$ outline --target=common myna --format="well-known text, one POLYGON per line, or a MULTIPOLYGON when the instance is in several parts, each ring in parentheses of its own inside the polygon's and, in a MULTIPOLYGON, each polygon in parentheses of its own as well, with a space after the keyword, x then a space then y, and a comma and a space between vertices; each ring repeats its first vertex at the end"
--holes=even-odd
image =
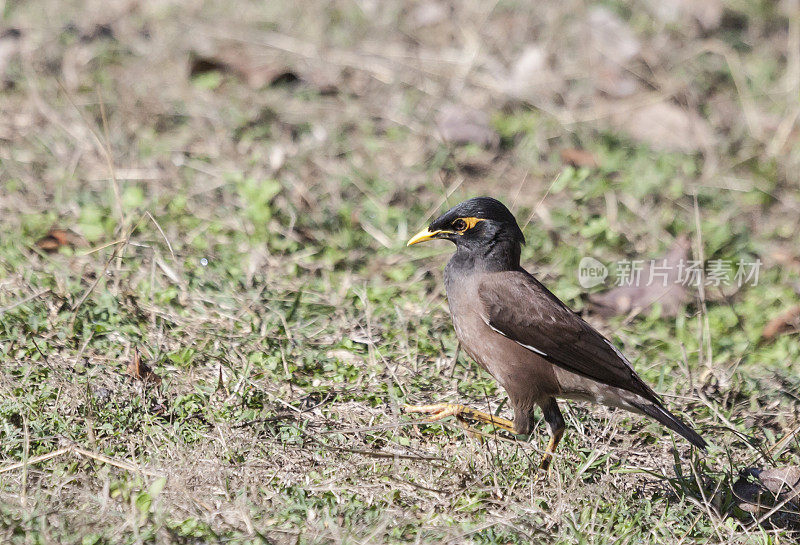
POLYGON ((526 241, 512 213, 499 201, 485 196, 463 202, 452 208, 408 241, 408 246, 432 239, 445 239, 455 243, 456 251, 445 268, 444 279, 449 307, 457 336, 466 353, 494 377, 507 392, 514 415, 514 422, 460 405, 447 403, 405 407, 406 411, 430 414, 433 421, 449 416, 466 417, 492 424, 513 434, 526 435, 532 432, 535 408, 540 406, 551 437, 540 467, 547 470, 566 426, 555 398, 584 400, 647 415, 680 434, 698 448, 705 449, 706 443, 694 430, 667 410, 657 394, 637 375, 628 359, 608 340, 568 307, 520 265, 521 246, 526 241))

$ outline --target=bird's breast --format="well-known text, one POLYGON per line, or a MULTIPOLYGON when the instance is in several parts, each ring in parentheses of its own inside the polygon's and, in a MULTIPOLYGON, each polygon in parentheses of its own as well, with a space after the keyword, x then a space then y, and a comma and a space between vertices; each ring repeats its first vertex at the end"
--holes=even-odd
POLYGON ((523 398, 534 401, 543 396, 555 395, 559 388, 551 365, 534 353, 489 327, 481 314, 482 305, 478 292, 477 285, 468 281, 459 284, 450 283, 448 291, 448 301, 456 334, 465 352, 496 379, 513 400, 523 398))

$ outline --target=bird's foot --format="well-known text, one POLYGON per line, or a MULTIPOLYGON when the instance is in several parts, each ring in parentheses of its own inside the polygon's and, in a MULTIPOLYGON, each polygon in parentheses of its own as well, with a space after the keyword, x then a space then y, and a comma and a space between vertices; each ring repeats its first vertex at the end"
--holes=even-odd
POLYGON ((551 473, 552 463, 556 448, 564 434, 563 427, 554 431, 552 436, 550 438, 544 454, 539 465, 537 475, 537 480, 542 480, 548 478, 551 473))
POLYGON ((403 410, 408 413, 420 413, 429 415, 429 421, 437 421, 450 416, 454 416, 461 421, 469 419, 491 424, 512 434, 516 434, 513 422, 503 418, 459 404, 447 403, 438 403, 440 404, 422 405, 404 405, 403 410))
POLYGON ((551 453, 547 452, 543 456, 538 467, 539 472, 542 473, 542 472, 548 475, 550 474, 552 466, 552 461, 553 457, 551 453))
POLYGON ((552 474, 552 464, 553 456, 549 453, 545 453, 542 458, 532 478, 533 483, 544 484, 549 481, 552 474))

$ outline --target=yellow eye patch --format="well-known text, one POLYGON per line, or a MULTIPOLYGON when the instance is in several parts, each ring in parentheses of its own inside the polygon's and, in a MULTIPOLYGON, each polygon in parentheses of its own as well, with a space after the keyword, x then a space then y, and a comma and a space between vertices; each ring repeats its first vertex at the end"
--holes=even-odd
POLYGON ((479 222, 484 221, 484 218, 468 217, 466 218, 459 218, 466 223, 466 227, 460 230, 462 233, 472 228, 479 222))

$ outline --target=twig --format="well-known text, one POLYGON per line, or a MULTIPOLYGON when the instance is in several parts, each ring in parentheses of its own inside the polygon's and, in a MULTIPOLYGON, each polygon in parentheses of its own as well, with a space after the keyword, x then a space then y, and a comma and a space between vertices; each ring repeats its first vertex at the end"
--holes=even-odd
POLYGON ((0 316, 7 312, 21 305, 22 305, 50 292, 52 290, 48 288, 40 291, 34 294, 24 298, 20 300, 5 307, 0 307, 0 316))
POLYGON ((372 322, 371 311, 369 303, 369 298, 365 283, 363 293, 358 294, 364 306, 365 315, 367 323, 366 329, 368 340, 368 353, 372 364, 376 363, 375 353, 380 358, 395 384, 405 397, 408 397, 408 392, 404 387, 402 383, 397 376, 395 371, 390 364, 377 349, 372 335, 372 322))
POLYGON ((408 421, 400 421, 395 423, 389 424, 369 426, 326 430, 318 432, 319 435, 342 434, 352 434, 377 431, 383 431, 390 430, 402 427, 406 427, 419 424, 432 423, 437 421, 417 420, 410 420, 408 421))
POLYGON ((754 523, 754 526, 760 526, 769 518, 776 513, 789 502, 797 498, 797 496, 792 494, 788 494, 786 498, 785 498, 771 509, 754 523))
POLYGON ((36 341, 35 336, 31 335, 29 337, 33 343, 37 351, 41 356, 44 360, 47 365, 49 366, 50 364, 49 360, 46 354, 43 353, 43 352, 36 341))
POLYGON ((395 481, 399 483, 406 484, 418 489, 435 493, 440 494, 447 494, 445 490, 431 488, 400 478, 390 474, 388 479, 395 481))
POLYGON ((91 254, 102 250, 108 247, 116 245, 125 242, 125 238, 119 239, 99 246, 91 249, 83 253, 84 256, 87 256, 91 254))
POLYGON ((23 509, 27 509, 27 490, 28 472, 29 460, 30 438, 28 423, 27 418, 23 415, 23 422, 24 442, 22 468, 23 472, 22 477, 20 498, 23 509))
POLYGON ((524 233, 524 229, 533 218, 541 205, 547 197, 555 184, 559 180, 561 176, 561 172, 560 171, 550 184, 545 193, 534 208, 522 227, 521 229, 524 233))
POLYGON ((797 435, 800 430, 800 425, 792 430, 766 450, 766 454, 776 457, 782 452, 787 443, 797 435))
POLYGON ((779 155, 781 151, 785 146, 800 115, 800 106, 796 106, 791 113, 783 118, 779 124, 772 139, 767 146, 766 151, 767 155, 771 157, 775 157, 779 155))
POLYGON ((458 342, 454 356, 453 356, 448 375, 448 378, 452 379, 456 368, 461 349, 461 344, 462 343, 458 342))
POLYGON ((102 272, 96 278, 89 288, 87 289, 73 308, 73 314, 70 321, 71 325, 76 318, 79 309, 97 286, 108 270, 112 262, 120 251, 122 251, 129 242, 133 233, 138 227, 145 216, 141 216, 134 226, 129 230, 128 235, 124 237, 124 241, 121 245, 117 245, 103 268, 102 272))
MULTIPOLYGON (((702 476, 694 463, 690 459, 690 468, 701 495, 703 501, 703 505, 709 518, 709 522, 710 522, 721 543, 725 542, 719 529, 719 524, 716 523, 713 511, 712 513, 709 497, 706 493, 705 486, 702 480, 702 476)), ((714 497, 717 493, 722 485, 722 481, 719 481, 711 497, 714 497)))
POLYGON ((134 472, 139 472, 151 476, 160 477, 164 475, 145 469, 128 462, 114 459, 98 453, 93 452, 77 446, 68 446, 49 453, 11 464, 3 468, 0 468, 0 474, 15 470, 21 468, 25 469, 27 466, 48 460, 70 452, 79 455, 93 459, 119 468, 134 472))
MULTIPOLYGON (((440 183, 445 191, 444 194, 433 207, 431 207, 424 217, 423 222, 425 225, 441 207, 444 204, 448 202, 449 198, 454 192, 460 188, 464 181, 464 177, 460 176, 448 187, 446 187, 440 175, 438 179, 440 183)), ((451 151, 447 152, 451 154, 451 151)))
POLYGON ((15 470, 25 466, 39 463, 61 455, 71 450, 71 447, 65 447, 49 453, 33 457, 23 461, 14 463, 0 469, 0 474, 15 470))
POLYGON ((95 89, 98 99, 100 108, 103 130, 105 141, 102 146, 111 178, 115 199, 116 210, 120 221, 123 225, 125 222, 125 218, 123 210, 119 185, 117 180, 111 152, 109 131, 107 117, 105 109, 104 101, 101 96, 99 88, 95 89))
POLYGON ((99 283, 104 277, 111 263, 116 256, 118 248, 116 246, 114 250, 104 266, 102 271, 95 279, 88 289, 83 294, 77 303, 73 307, 73 314, 71 322, 74 322, 79 309, 94 290, 99 283))
POLYGON ((434 463, 449 464, 448 460, 438 457, 418 456, 396 453, 388 453, 380 451, 370 451, 343 447, 331 446, 308 434, 306 430, 296 427, 296 429, 305 435, 310 440, 319 446, 327 450, 357 454, 370 457, 384 459, 404 459, 419 462, 423 462, 427 463, 432 467, 453 471, 462 475, 466 476, 468 473, 456 467, 434 463))
POLYGON ((74 446, 71 450, 75 453, 104 463, 123 469, 133 472, 139 472, 151 476, 161 477, 163 475, 159 473, 150 471, 128 462, 113 459, 98 453, 87 450, 80 447, 74 446))
MULTIPOLYGON (((706 359, 705 363, 709 372, 713 373, 713 356, 711 343, 710 324, 707 308, 704 285, 705 279, 701 277, 698 281, 698 293, 701 305, 702 326, 700 355, 704 344, 706 345, 706 359)), ((704 261, 702 230, 697 193, 695 192, 693 196, 694 217, 695 221, 697 249, 698 257, 701 265, 704 261)))
POLYGON ((173 260, 176 261, 176 257, 171 244, 162 228, 149 211, 144 212, 150 219, 156 227, 164 239, 166 243, 171 255, 173 260))

